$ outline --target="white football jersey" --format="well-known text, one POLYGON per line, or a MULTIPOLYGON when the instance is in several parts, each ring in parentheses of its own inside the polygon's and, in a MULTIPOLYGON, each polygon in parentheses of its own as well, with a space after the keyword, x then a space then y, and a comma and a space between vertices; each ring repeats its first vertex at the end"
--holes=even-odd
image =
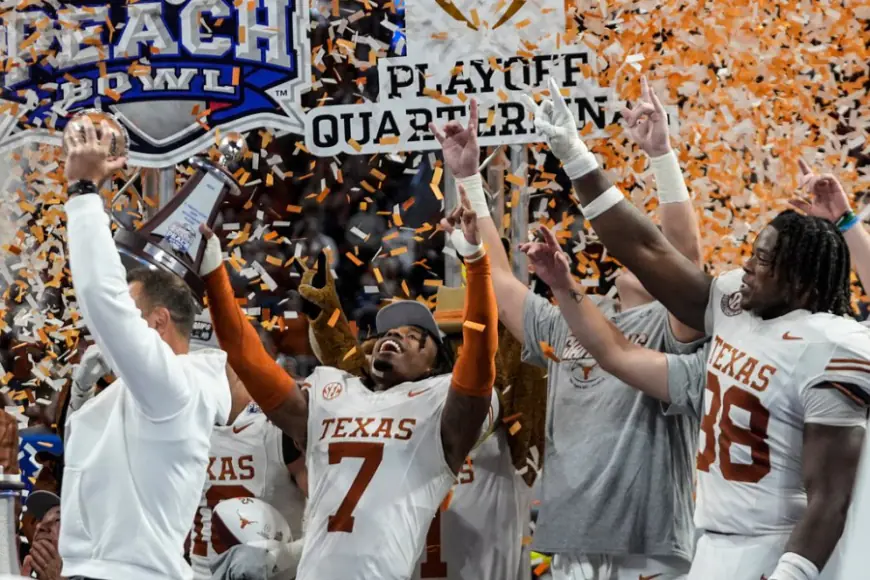
POLYGON ((372 392, 356 377, 333 368, 320 367, 304 382, 309 394, 308 438, 306 453, 309 481, 308 521, 302 558, 297 574, 298 580, 406 580, 411 576, 424 546, 428 526, 456 480, 445 460, 441 436, 441 416, 450 386, 451 374, 409 383, 404 383, 382 392, 372 392))
POLYGON ((212 538, 211 529, 212 510, 221 500, 248 497, 260 499, 275 507, 287 520, 295 537, 301 537, 305 498, 290 476, 284 461, 281 430, 269 421, 256 404, 251 404, 237 416, 232 425, 215 428, 211 440, 207 478, 200 505, 196 514, 190 536, 190 557, 196 580, 209 580, 212 576, 209 565, 213 558, 229 549, 217 538, 212 538))
POLYGON ((798 310, 767 321, 741 309, 739 290, 743 273, 740 269, 715 278, 707 309, 706 328, 712 339, 706 367, 706 385, 699 441, 696 521, 697 528, 725 534, 754 535, 788 532, 801 517, 807 502, 801 474, 804 424, 864 425, 866 402, 870 395, 870 331, 853 320, 832 315, 798 310), (820 383, 833 383, 831 388, 815 389, 820 383))
POLYGON ((473 451, 458 476, 458 480, 446 505, 439 509, 427 532, 425 549, 414 577, 415 580, 518 580, 521 572, 528 576, 530 567, 522 564, 523 538, 529 535, 531 490, 513 465, 504 429, 498 428, 473 451))

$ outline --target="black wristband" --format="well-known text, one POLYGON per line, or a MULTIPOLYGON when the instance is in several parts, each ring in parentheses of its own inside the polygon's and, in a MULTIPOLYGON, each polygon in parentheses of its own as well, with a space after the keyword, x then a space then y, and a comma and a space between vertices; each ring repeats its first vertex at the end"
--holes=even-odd
POLYGON ((94 194, 98 193, 98 188, 94 182, 87 180, 79 180, 71 183, 68 187, 68 194, 70 197, 84 194, 94 194))

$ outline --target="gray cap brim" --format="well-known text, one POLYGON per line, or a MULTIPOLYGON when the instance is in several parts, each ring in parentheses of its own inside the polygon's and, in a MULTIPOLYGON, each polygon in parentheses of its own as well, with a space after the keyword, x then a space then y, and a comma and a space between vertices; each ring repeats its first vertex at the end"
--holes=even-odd
POLYGON ((421 328, 429 333, 438 343, 442 342, 441 333, 431 311, 422 303, 411 300, 401 300, 393 303, 381 309, 376 316, 376 329, 378 334, 383 334, 391 330, 405 326, 413 326, 421 328))

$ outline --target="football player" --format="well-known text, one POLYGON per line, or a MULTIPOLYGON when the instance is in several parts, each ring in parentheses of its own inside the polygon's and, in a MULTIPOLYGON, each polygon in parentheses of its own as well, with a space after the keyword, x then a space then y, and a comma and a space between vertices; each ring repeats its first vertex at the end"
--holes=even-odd
POLYGON ((304 458, 293 441, 269 421, 253 400, 236 374, 227 366, 232 398, 232 405, 227 425, 216 427, 212 435, 206 481, 201 502, 194 520, 190 538, 190 558, 196 580, 207 580, 212 577, 211 568, 214 559, 229 549, 213 531, 212 514, 215 507, 221 501, 236 498, 254 498, 262 500, 275 508, 289 524, 294 538, 301 538, 307 479, 304 458))
MULTIPOLYGON (((701 534, 689 579, 721 580, 816 580, 842 534, 864 435, 867 404, 870 400, 870 332, 846 315, 850 308, 850 257, 842 233, 829 221, 788 210, 775 217, 756 237, 751 255, 741 268, 713 278, 680 255, 654 225, 615 189, 578 135, 576 122, 552 78, 549 98, 540 107, 529 101, 536 125, 566 169, 584 212, 612 256, 636 274, 646 289, 684 323, 712 337, 707 359, 663 355, 624 345, 619 367, 610 370, 628 382, 647 385, 648 392, 700 418, 696 522, 701 534), (627 363, 631 351, 642 353, 643 360, 627 363), (642 368, 643 382, 629 374, 642 368)), ((562 307, 578 305, 593 314, 578 288, 563 286, 562 307)), ((597 335, 574 330, 591 343, 598 339, 620 339, 606 324, 597 335)), ((561 261, 550 237, 547 243, 524 247, 531 257, 544 250, 561 261)))
POLYGON ((301 387, 267 355, 257 335, 236 302, 226 271, 221 265, 220 247, 212 232, 202 229, 209 242, 203 266, 213 321, 221 346, 227 351, 230 363, 269 418, 305 448, 309 479, 308 525, 298 576, 299 580, 405 580, 410 577, 423 547, 427 528, 454 482, 469 452, 496 420, 498 404, 492 390, 497 344, 497 315, 487 257, 480 240, 475 216, 463 191, 460 203, 444 225, 467 264, 468 295, 463 328, 463 350, 453 366, 430 310, 416 301, 398 301, 379 311, 376 324, 380 337, 372 353, 369 383, 333 368, 319 367, 301 387))

